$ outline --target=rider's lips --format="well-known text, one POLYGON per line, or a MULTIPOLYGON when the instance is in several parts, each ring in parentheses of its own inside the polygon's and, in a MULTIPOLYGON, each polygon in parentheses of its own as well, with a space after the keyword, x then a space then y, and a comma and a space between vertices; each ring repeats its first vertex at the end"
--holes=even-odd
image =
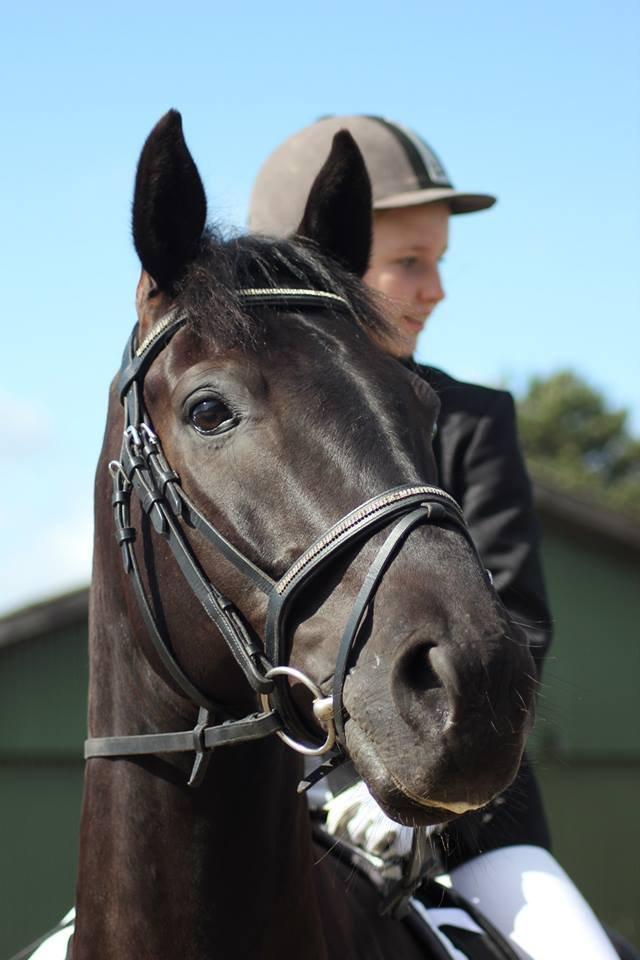
POLYGON ((422 329, 424 325, 426 318, 417 319, 406 315, 404 315, 402 319, 405 326, 413 333, 419 333, 422 329))
POLYGON ((401 322, 408 334, 417 337, 422 331, 428 320, 433 308, 424 310, 424 307, 417 315, 407 314, 401 315, 401 322))

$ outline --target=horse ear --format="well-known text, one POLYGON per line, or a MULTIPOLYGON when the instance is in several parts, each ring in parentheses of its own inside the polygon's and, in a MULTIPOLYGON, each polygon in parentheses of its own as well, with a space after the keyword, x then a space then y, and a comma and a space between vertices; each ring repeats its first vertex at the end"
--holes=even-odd
POLYGON ((345 129, 335 134, 330 153, 312 185, 302 220, 296 232, 297 237, 314 241, 322 252, 332 257, 358 276, 363 276, 367 269, 370 255, 372 230, 372 197, 370 180, 361 152, 351 134, 345 129))
POLYGON ((137 169, 133 204, 132 229, 135 248, 143 268, 153 279, 161 291, 171 293, 176 282, 196 255, 206 220, 206 197, 199 173, 184 140, 180 113, 170 109, 152 130, 143 147, 137 169))

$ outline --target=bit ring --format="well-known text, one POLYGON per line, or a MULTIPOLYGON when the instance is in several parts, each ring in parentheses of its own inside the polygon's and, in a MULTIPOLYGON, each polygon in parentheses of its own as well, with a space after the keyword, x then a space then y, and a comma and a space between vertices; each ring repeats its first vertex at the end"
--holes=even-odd
MULTIPOLYGON (((336 737, 331 698, 325 697, 319 686, 302 672, 296 668, 288 666, 279 666, 269 669, 265 675, 266 680, 279 676, 291 677, 302 683, 314 696, 313 707, 314 715, 318 721, 326 730, 326 740, 318 747, 312 747, 297 741, 281 730, 276 730, 277 736, 292 749, 306 756, 319 756, 331 750, 335 743, 336 737)), ((266 711, 271 709, 269 694, 260 694, 262 708, 266 711)))

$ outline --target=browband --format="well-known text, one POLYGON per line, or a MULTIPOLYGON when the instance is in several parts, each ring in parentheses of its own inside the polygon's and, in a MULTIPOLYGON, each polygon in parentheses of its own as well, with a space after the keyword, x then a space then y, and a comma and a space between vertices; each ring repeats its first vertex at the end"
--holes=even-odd
MULTIPOLYGON (((146 370, 158 353, 164 348, 175 333, 187 320, 187 314, 174 307, 164 315, 139 345, 135 346, 135 329, 126 347, 120 374, 116 383, 121 400, 133 381, 146 370)), ((336 303, 349 309, 349 304, 346 299, 334 293, 308 288, 266 287, 264 288, 240 288, 236 293, 241 299, 273 306, 283 305, 318 306, 336 303)))

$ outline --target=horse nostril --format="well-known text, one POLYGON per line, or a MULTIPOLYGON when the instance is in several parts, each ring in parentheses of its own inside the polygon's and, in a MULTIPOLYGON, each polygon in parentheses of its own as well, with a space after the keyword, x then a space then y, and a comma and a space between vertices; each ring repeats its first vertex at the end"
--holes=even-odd
POLYGON ((434 655, 437 651, 437 647, 433 644, 424 641, 403 656, 398 668, 398 679, 414 692, 423 692, 443 686, 443 682, 434 666, 434 655))
POLYGON ((460 683, 460 676, 454 665, 452 657, 439 647, 433 647, 430 652, 430 659, 431 667, 439 678, 441 683, 444 687, 452 703, 459 701, 462 695, 460 683))
POLYGON ((402 716, 411 725, 422 729, 433 728, 434 723, 441 729, 459 720, 463 704, 461 677, 455 666, 452 656, 437 644, 422 641, 403 653, 396 662, 393 680, 393 696, 402 716))

